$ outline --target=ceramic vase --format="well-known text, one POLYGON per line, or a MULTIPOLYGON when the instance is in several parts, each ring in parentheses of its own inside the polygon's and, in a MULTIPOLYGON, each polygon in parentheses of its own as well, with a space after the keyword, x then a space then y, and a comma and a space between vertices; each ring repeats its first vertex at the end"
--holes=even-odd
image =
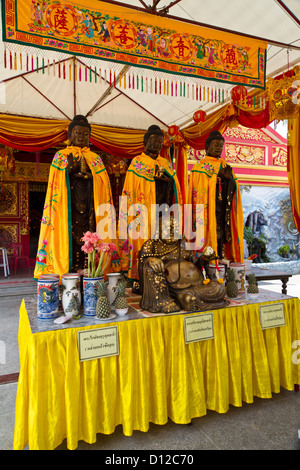
POLYGON ((37 282, 37 315, 38 319, 45 320, 54 319, 58 317, 59 311, 59 280, 53 277, 51 278, 45 278, 41 277, 37 282))
POLYGON ((69 315, 78 316, 81 304, 80 278, 80 277, 77 273, 69 273, 62 275, 62 305, 65 315, 69 315))
POLYGON ((117 294, 117 290, 114 290, 115 287, 117 287, 118 280, 121 278, 121 274, 119 273, 109 273, 107 274, 109 283, 107 288, 109 303, 110 301, 111 310, 115 311, 115 306, 111 304, 113 304, 116 298, 117 294))
POLYGON ((235 271, 235 278, 237 282, 238 290, 239 293, 245 293, 245 264, 243 263, 237 263, 231 262, 229 266, 229 268, 235 271))
POLYGON ((97 297, 97 290, 99 282, 103 280, 103 276, 95 278, 83 277, 83 298, 84 312, 84 316, 89 317, 95 317, 96 313, 97 297))
MULTIPOLYGON (((215 264, 209 264, 209 275, 210 275, 212 280, 217 280, 216 272, 216 268, 215 264)), ((219 278, 225 280, 225 265, 218 264, 219 272, 219 278)))

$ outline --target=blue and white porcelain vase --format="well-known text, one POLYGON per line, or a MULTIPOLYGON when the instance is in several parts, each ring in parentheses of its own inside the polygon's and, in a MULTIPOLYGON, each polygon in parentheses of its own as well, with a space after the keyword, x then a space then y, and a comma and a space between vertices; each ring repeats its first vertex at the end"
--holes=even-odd
POLYGON ((95 278, 83 277, 83 300, 84 312, 84 316, 89 317, 93 317, 96 315, 97 295, 97 290, 99 282, 103 280, 103 276, 95 278))
POLYGON ((56 278, 45 278, 41 277, 37 282, 37 313, 38 319, 46 320, 50 319, 54 319, 58 317, 59 311, 59 280, 56 278))
POLYGON ((78 316, 79 314, 81 303, 80 280, 80 276, 75 273, 69 273, 62 275, 62 285, 63 289, 62 298, 62 305, 65 315, 69 315, 78 316))

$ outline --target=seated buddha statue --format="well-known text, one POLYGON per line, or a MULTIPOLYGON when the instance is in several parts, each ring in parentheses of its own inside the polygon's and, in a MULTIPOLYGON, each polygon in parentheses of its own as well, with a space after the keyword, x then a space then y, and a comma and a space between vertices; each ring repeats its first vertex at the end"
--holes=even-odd
MULTIPOLYGON (((176 236, 176 225, 173 216, 170 221, 160 224, 160 238, 149 239, 144 243, 139 253, 139 279, 142 296, 140 303, 141 308, 153 313, 170 313, 182 310, 189 311, 202 311, 210 309, 222 308, 229 303, 224 300, 225 292, 225 285, 215 280, 208 280, 205 275, 193 262, 192 253, 186 250, 184 240, 176 236)), ((204 263, 212 259, 215 253, 207 255, 204 263)))

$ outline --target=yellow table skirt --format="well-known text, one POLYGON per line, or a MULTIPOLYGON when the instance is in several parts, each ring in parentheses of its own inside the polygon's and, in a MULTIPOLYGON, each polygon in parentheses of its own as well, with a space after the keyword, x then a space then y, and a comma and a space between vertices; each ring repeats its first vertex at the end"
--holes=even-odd
POLYGON ((77 334, 80 329, 104 327, 108 324, 81 328, 77 327, 32 334, 24 301, 20 308, 19 341, 21 367, 16 401, 14 449, 24 449, 28 443, 30 449, 55 449, 66 437, 68 449, 76 449, 79 439, 94 444, 97 433, 111 434, 120 423, 126 436, 130 436, 134 430, 147 431, 150 422, 162 425, 170 418, 174 422, 180 424, 190 423, 191 419, 205 415, 208 409, 224 414, 231 405, 242 407, 242 402, 252 403, 254 397, 269 398, 280 391, 281 386, 288 390, 293 390, 295 384, 300 384, 300 365, 292 363, 292 355, 295 351, 293 341, 300 339, 300 300, 296 298, 284 299, 286 326, 265 330, 261 329, 259 317, 259 304, 238 306, 214 311, 214 339, 186 344, 184 338, 184 315, 163 316, 118 322, 120 355, 111 357, 79 362, 77 342, 77 334))

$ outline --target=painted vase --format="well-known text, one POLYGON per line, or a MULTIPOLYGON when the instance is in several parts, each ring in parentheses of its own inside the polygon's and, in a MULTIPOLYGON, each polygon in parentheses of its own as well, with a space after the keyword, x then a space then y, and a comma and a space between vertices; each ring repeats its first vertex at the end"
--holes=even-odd
POLYGON ((238 290, 239 293, 245 293, 245 264, 243 263, 239 263, 231 262, 229 266, 229 268, 235 271, 235 278, 237 282, 238 290))
MULTIPOLYGON (((217 280, 216 272, 216 268, 215 264, 209 264, 209 275, 210 275, 212 280, 217 280)), ((225 265, 218 264, 219 272, 219 278, 225 280, 225 265)))
POLYGON ((97 294, 97 289, 100 281, 103 280, 103 276, 95 278, 83 277, 83 298, 84 312, 84 316, 88 317, 92 317, 96 316, 97 294))
POLYGON ((116 298, 117 294, 117 290, 114 290, 114 289, 117 285, 118 281, 121 277, 121 274, 119 273, 109 273, 107 274, 109 283, 107 289, 108 294, 108 298, 110 302, 111 310, 115 310, 115 306, 111 304, 113 304, 116 298))
POLYGON ((77 273, 68 273, 63 275, 62 276, 62 305, 65 315, 69 315, 78 316, 81 304, 80 278, 80 277, 77 273))
POLYGON ((58 317, 59 311, 59 280, 53 277, 51 278, 45 278, 41 277, 37 282, 37 315, 38 319, 45 320, 54 319, 58 317))

